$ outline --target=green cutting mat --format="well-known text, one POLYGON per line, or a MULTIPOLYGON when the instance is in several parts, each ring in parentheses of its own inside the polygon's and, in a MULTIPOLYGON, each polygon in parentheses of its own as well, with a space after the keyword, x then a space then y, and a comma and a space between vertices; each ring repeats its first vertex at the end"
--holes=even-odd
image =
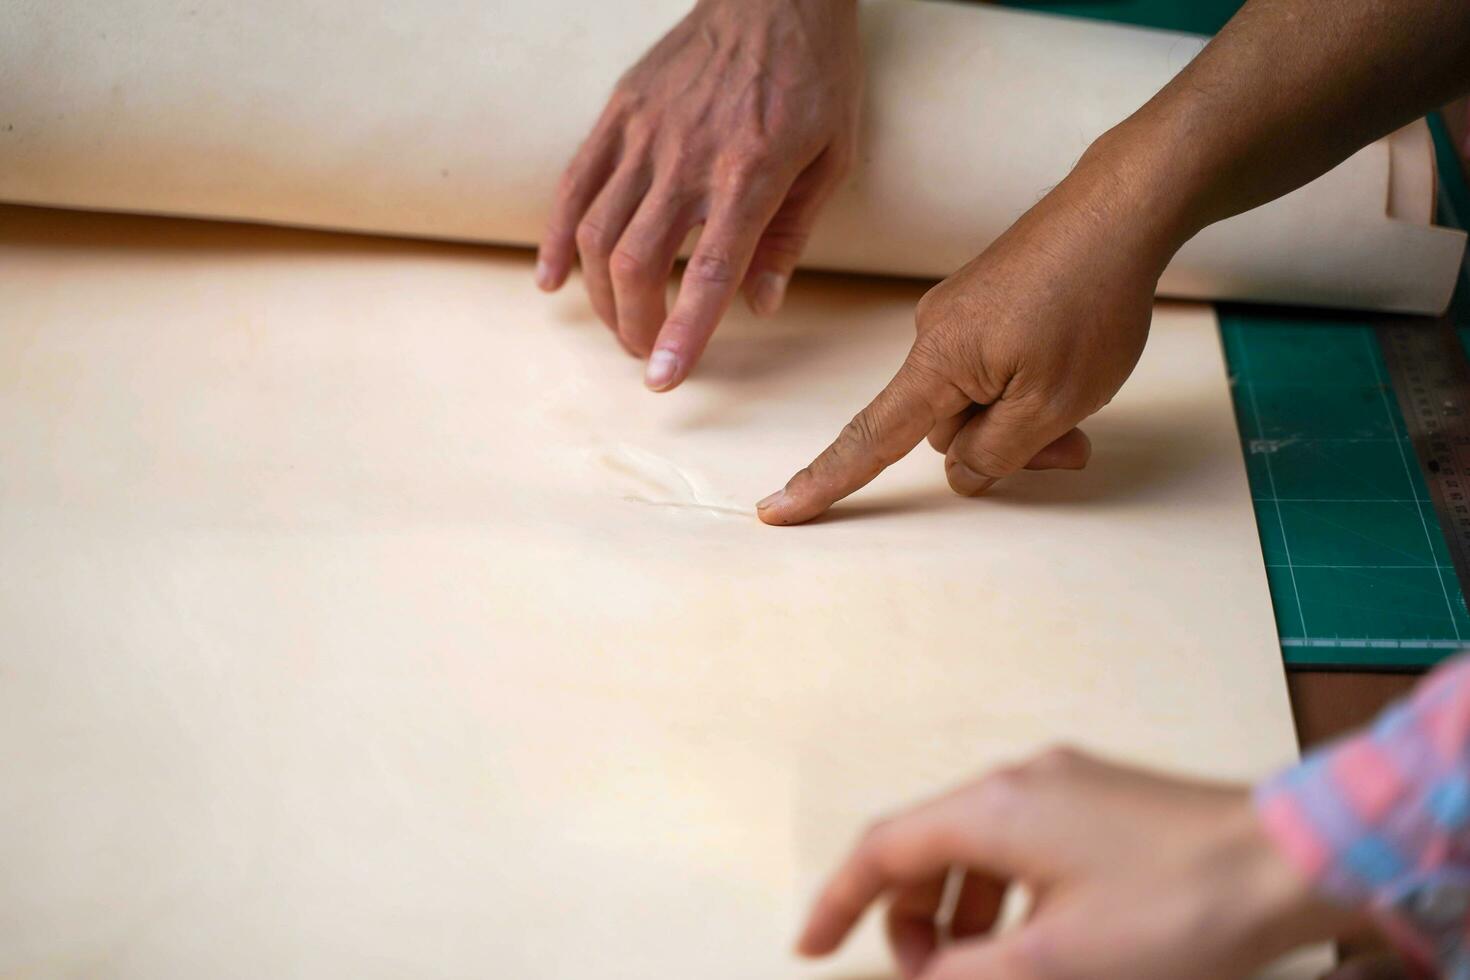
POLYGON ((1073 0, 1069 2, 1029 2, 1025 0, 1001 0, 1002 5, 1018 9, 1059 14, 1213 35, 1243 4, 1244 0, 1073 0))
MULTIPOLYGON (((1221 306, 1221 331, 1284 658, 1289 666, 1406 669, 1430 666, 1470 643, 1470 616, 1392 389, 1370 319, 1354 315, 1316 316, 1304 312, 1221 306)), ((1440 120, 1432 119, 1441 173, 1440 223, 1460 226, 1466 211, 1466 186, 1440 120)), ((1463 344, 1467 343, 1467 284, 1463 275, 1453 312, 1463 344)))
MULTIPOLYGON (((1319 315, 1303 310, 1225 305, 1220 311, 1222 337, 1284 659, 1289 666, 1370 669, 1409 669, 1430 666, 1470 642, 1470 617, 1392 391, 1370 319, 1352 314, 1319 315)), ((1217 31, 1241 5, 1240 0, 1107 0, 1040 3, 1015 1, 1009 7, 1205 33, 1217 31)), ((1470 196, 1442 126, 1431 118, 1439 156, 1441 223, 1470 228, 1470 196)), ((1455 303, 1462 344, 1470 340, 1470 289, 1463 280, 1455 303)))
POLYGON ((1401 668, 1430 665, 1470 642, 1470 619, 1444 539, 1391 389, 1373 328, 1362 321, 1257 311, 1221 310, 1221 328, 1263 552, 1283 651, 1288 666, 1401 668))

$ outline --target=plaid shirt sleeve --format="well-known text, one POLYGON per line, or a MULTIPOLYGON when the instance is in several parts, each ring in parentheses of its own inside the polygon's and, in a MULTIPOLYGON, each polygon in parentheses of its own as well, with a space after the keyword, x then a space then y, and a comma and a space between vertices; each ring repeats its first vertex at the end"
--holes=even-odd
POLYGON ((1257 808, 1269 834, 1292 862, 1328 896, 1346 904, 1371 910, 1395 944, 1423 969, 1456 980, 1470 980, 1470 653, 1439 667, 1407 700, 1387 710, 1370 728, 1312 752, 1298 764, 1262 784, 1256 792, 1257 808))

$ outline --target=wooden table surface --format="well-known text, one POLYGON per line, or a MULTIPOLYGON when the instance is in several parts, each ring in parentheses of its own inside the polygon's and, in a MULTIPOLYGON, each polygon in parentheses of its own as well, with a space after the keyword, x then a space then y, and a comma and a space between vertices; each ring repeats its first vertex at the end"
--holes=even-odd
POLYGON ((1423 675, 1418 673, 1378 673, 1343 671, 1290 671, 1288 675, 1288 687, 1299 741, 1305 750, 1370 721, 1387 705, 1409 693, 1423 675))

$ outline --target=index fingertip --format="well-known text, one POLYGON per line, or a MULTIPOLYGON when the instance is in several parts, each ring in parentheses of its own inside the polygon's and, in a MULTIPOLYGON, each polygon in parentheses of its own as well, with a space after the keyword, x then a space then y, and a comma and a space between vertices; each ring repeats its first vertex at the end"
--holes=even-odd
POLYGON ((807 958, 821 958, 835 952, 843 943, 857 922, 863 910, 850 911, 837 904, 829 893, 824 893, 816 902, 808 915, 807 921, 797 941, 795 949, 798 955, 807 958))
POLYGON ((816 959, 826 955, 826 951, 822 951, 818 949, 806 939, 804 934, 796 942, 793 948, 793 952, 797 956, 808 959, 816 959))
POLYGON ((806 958, 819 958, 830 954, 837 947, 835 941, 823 935, 819 915, 820 909, 814 909, 797 940, 794 947, 796 955, 806 958))
POLYGON ((819 504, 815 510, 810 502, 802 500, 799 495, 793 492, 788 486, 757 503, 757 516, 763 523, 773 526, 790 526, 804 523, 822 514, 827 508, 819 504))
POLYGON ((785 508, 786 490, 783 488, 757 502, 756 507, 757 515, 762 522, 771 525, 779 526, 785 523, 781 518, 785 508))

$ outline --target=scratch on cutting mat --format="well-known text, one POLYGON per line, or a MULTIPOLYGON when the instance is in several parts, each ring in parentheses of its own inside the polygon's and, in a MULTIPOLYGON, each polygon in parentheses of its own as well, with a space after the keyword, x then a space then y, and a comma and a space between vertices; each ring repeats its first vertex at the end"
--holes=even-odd
POLYGON ((677 464, 660 455, 620 442, 611 448, 592 453, 593 459, 603 467, 636 484, 640 492, 624 494, 624 500, 652 506, 699 510, 729 516, 754 517, 750 510, 736 507, 701 488, 698 481, 677 464))
POLYGON ((1274 454, 1283 449, 1301 442, 1301 436, 1293 436, 1283 439, 1249 439, 1248 447, 1251 454, 1274 454))

